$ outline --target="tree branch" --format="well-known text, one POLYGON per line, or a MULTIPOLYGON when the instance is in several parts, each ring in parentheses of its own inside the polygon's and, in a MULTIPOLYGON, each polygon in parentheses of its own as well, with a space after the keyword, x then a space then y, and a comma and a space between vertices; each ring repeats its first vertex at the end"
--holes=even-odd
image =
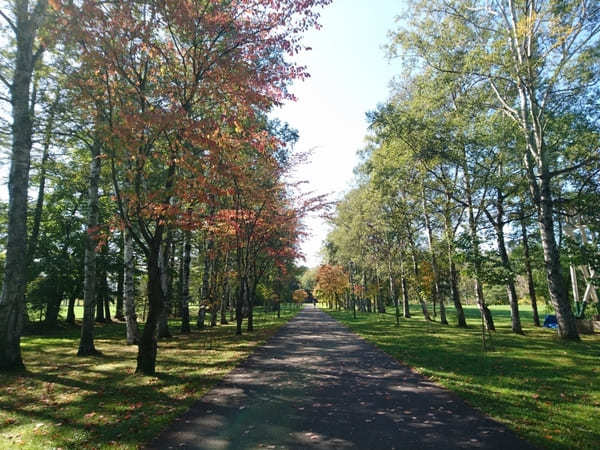
POLYGON ((17 33, 17 28, 13 21, 3 12, 0 9, 0 16, 4 18, 8 24, 15 34, 17 33))
POLYGON ((8 81, 0 72, 0 81, 2 81, 6 86, 9 90, 12 90, 12 84, 8 82, 8 81))

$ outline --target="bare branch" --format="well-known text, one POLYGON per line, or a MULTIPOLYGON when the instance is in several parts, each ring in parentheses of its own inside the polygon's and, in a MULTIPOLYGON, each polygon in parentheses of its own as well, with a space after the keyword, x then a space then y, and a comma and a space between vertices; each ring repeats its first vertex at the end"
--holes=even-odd
POLYGON ((0 10, 0 16, 3 17, 14 32, 17 33, 17 29, 15 24, 14 23, 5 13, 0 10))
POLYGON ((518 113, 514 108, 510 107, 506 101, 500 93, 494 81, 489 76, 488 80, 497 98, 501 104, 505 112, 515 121, 520 122, 518 113))
POLYGON ((12 85, 0 72, 0 81, 2 81, 6 86, 9 90, 12 90, 12 85))

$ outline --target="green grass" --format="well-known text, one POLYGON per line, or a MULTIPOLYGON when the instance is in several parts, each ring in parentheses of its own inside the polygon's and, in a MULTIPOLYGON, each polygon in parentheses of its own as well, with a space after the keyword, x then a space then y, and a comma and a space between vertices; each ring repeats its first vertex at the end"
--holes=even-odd
POLYGON ((145 377, 134 375, 137 347, 124 345, 125 328, 123 323, 100 325, 96 328, 96 346, 105 356, 80 358, 76 356, 79 333, 78 327, 63 328, 50 334, 26 336, 22 338, 22 350, 27 372, 0 376, 0 448, 46 449, 51 448, 135 448, 149 441, 271 335, 283 324, 296 314, 297 310, 283 307, 280 320, 272 314, 261 313, 260 307, 255 314, 255 333, 234 336, 234 325, 220 326, 199 331, 195 330, 189 335, 178 334, 178 322, 171 322, 174 338, 158 342, 157 377, 145 377))
POLYGON ((543 448, 560 449, 599 449, 600 443, 600 336, 582 336, 582 343, 561 342, 553 331, 532 326, 532 315, 529 308, 521 306, 525 337, 510 333, 510 312, 507 306, 492 307, 497 330, 492 336, 494 351, 484 353, 482 348, 479 310, 468 306, 465 311, 470 328, 465 330, 457 329, 454 311, 449 311, 450 326, 424 322, 417 306, 411 307, 412 319, 402 319, 399 327, 395 327, 395 320, 391 310, 382 315, 361 313, 353 320, 351 312, 324 310, 389 354, 440 384, 455 392, 471 405, 507 425, 529 441, 543 448))

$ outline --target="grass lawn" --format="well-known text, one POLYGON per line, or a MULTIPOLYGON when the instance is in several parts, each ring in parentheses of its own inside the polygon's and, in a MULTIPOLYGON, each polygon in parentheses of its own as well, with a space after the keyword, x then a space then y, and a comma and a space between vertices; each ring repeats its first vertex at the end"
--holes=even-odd
POLYGON ((522 306, 522 320, 526 336, 518 336, 510 333, 510 310, 503 306, 491 307, 497 330, 492 336, 494 351, 483 353, 482 348, 479 310, 475 307, 467 307, 465 311, 470 328, 465 330, 457 329, 454 311, 450 309, 448 320, 453 325, 443 326, 438 323, 425 323, 417 305, 411 307, 412 319, 402 319, 399 327, 395 327, 395 319, 390 308, 387 314, 358 313, 356 321, 350 312, 325 311, 380 348, 417 371, 458 394, 470 404, 507 425, 529 441, 542 448, 561 449, 571 448, 584 449, 600 449, 600 336, 582 336, 582 343, 560 342, 553 331, 532 326, 531 310, 522 306))
POLYGON ((135 448, 149 441, 270 336, 283 324, 296 314, 298 310, 283 306, 280 320, 273 313, 266 314, 255 311, 255 333, 235 337, 233 324, 193 332, 189 335, 179 335, 178 322, 171 322, 174 338, 159 342, 156 377, 134 376, 137 347, 124 345, 125 327, 121 322, 96 327, 96 346, 105 356, 80 358, 76 356, 80 328, 70 327, 39 336, 30 335, 22 338, 22 350, 27 371, 19 374, 0 376, 0 448, 46 449, 51 448, 135 448))

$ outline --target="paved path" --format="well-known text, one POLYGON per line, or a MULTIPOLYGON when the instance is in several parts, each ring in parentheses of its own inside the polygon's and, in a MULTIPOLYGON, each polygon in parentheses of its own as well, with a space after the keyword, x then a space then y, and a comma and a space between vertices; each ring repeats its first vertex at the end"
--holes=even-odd
POLYGON ((502 449, 516 450, 532 448, 504 427, 467 406, 455 396, 416 374, 359 337, 321 311, 310 306, 306 308, 245 362, 232 372, 168 430, 152 443, 150 448, 229 449, 264 448, 369 449, 430 449, 465 448, 502 449))

